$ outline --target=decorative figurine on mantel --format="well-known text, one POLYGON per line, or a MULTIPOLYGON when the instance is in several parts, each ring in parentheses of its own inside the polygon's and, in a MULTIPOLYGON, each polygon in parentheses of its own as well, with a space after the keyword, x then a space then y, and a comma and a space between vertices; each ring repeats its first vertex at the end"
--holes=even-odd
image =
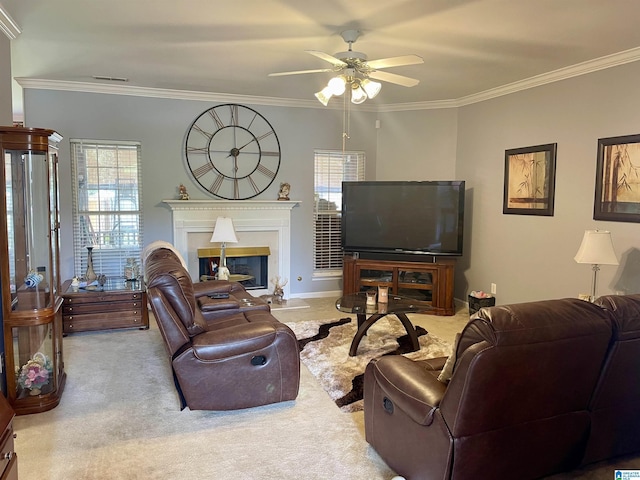
POLYGON ((285 182, 280 184, 280 189, 278 195, 278 200, 287 201, 289 200, 290 186, 290 184, 285 182))
POLYGON ((182 200, 189 200, 190 198, 186 188, 183 184, 180 184, 179 187, 179 199, 182 200))

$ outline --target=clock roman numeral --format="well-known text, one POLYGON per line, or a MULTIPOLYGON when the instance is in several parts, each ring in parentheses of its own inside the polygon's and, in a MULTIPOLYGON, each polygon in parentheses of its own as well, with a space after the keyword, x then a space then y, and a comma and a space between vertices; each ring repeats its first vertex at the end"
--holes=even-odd
POLYGON ((267 137, 273 134, 274 133, 272 130, 258 137, 256 137, 257 142, 258 141, 262 140, 267 137))
POLYGON ((222 175, 218 175, 216 179, 212 183, 209 189, 212 193, 217 193, 221 186, 223 182, 224 176, 222 175))
POLYGON ((212 135, 212 134, 204 130, 200 127, 199 126, 194 124, 193 126, 193 130, 195 130, 202 134, 202 135, 208 139, 211 139, 212 135))
POLYGON ((279 152, 275 151, 264 151, 260 153, 264 156, 278 156, 280 155, 279 152))
POLYGON ((275 176, 275 172, 272 171, 266 167, 262 164, 259 164, 257 167, 257 171, 261 172, 261 173, 270 178, 274 178, 275 176))
POLYGON ((231 125, 235 126, 239 126, 238 125, 239 118, 238 105, 232 104, 234 105, 230 105, 231 117, 231 125))
POLYGON ((239 179, 235 178, 233 180, 234 183, 233 188, 234 192, 233 193, 234 199, 239 199, 239 187, 238 180, 239 179))
POLYGON ((188 153, 199 154, 207 154, 208 152, 208 148, 206 147, 187 147, 187 151, 188 153))
POLYGON ((254 114, 252 118, 247 127, 247 129, 249 129, 250 130, 252 125, 254 121, 257 117, 258 116, 257 112, 254 112, 254 114))
POLYGON ((253 189, 256 194, 260 192, 260 190, 258 186, 255 182, 251 177, 248 177, 248 181, 249 181, 253 189))
POLYGON ((219 129, 224 127, 225 126, 224 124, 219 117, 216 111, 212 109, 208 111, 215 122, 218 128, 219 129))
POLYGON ((192 170, 193 174, 196 178, 200 178, 201 177, 210 171, 214 169, 213 164, 209 163, 207 163, 203 165, 202 166, 192 170))

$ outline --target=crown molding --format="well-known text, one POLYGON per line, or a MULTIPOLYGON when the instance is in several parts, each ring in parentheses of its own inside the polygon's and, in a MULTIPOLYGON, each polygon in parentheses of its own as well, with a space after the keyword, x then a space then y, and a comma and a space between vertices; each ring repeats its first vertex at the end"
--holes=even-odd
MULTIPOLYGON (((298 108, 343 109, 343 102, 335 102, 326 107, 313 100, 306 100, 194 91, 155 88, 117 84, 42 79, 21 77, 15 79, 22 88, 82 92, 184 100, 235 103, 246 103, 259 105, 298 108)), ((628 50, 553 71, 499 87, 456 99, 405 103, 385 105, 363 104, 358 106, 359 110, 374 112, 386 112, 456 108, 480 102, 567 79, 634 62, 640 60, 640 47, 628 50)))
POLYGON ((475 94, 457 99, 457 106, 463 106, 481 102, 494 98, 552 83, 579 76, 634 62, 640 60, 640 47, 632 49, 580 63, 572 66, 563 68, 516 82, 475 94))
POLYGON ((16 22, 12 18, 4 6, 0 3, 0 30, 11 40, 15 39, 21 32, 21 30, 16 22))
MULTIPOLYGON (((101 83, 16 77, 15 81, 23 88, 91 93, 122 95, 180 100, 232 103, 243 103, 259 105, 298 108, 333 109, 342 111, 342 103, 335 102, 326 107, 321 104, 316 100, 306 100, 255 96, 235 94, 230 94, 145 87, 117 84, 107 84, 101 83)), ((358 109, 369 111, 377 111, 376 106, 367 106, 358 109)))

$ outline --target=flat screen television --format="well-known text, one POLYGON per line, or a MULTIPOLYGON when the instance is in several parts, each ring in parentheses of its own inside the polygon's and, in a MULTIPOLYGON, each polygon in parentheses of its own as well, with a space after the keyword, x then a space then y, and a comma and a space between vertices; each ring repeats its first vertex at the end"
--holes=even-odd
POLYGON ((360 253, 434 255, 461 256, 463 251, 463 237, 465 181, 362 181, 358 182, 342 182, 342 246, 345 253, 360 253))

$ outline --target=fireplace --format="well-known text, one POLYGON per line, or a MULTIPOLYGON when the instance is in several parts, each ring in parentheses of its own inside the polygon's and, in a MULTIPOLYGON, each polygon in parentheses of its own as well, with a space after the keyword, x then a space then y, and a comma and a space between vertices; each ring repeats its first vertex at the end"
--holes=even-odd
MULTIPOLYGON (((230 276, 229 280, 239 282, 248 290, 264 289, 269 287, 268 272, 268 257, 270 254, 270 247, 226 247, 225 251, 226 261, 226 265, 229 270, 230 276)), ((199 277, 201 281, 206 281, 214 279, 220 262, 221 248, 200 248, 197 250, 199 261, 199 277)))
MULTIPOLYGON (((291 279, 290 264, 291 210, 301 202, 295 201, 265 201, 255 200, 237 201, 215 200, 162 200, 172 210, 173 244, 185 259, 192 279, 198 282, 200 275, 200 260, 198 256, 198 249, 209 248, 219 248, 220 244, 212 244, 210 240, 215 222, 218 216, 224 216, 232 218, 239 242, 233 247, 268 247, 270 251, 267 261, 267 287, 252 290, 253 296, 271 293, 273 282, 278 275, 282 281, 291 279)), ((286 299, 291 295, 288 283, 284 288, 286 299)))

